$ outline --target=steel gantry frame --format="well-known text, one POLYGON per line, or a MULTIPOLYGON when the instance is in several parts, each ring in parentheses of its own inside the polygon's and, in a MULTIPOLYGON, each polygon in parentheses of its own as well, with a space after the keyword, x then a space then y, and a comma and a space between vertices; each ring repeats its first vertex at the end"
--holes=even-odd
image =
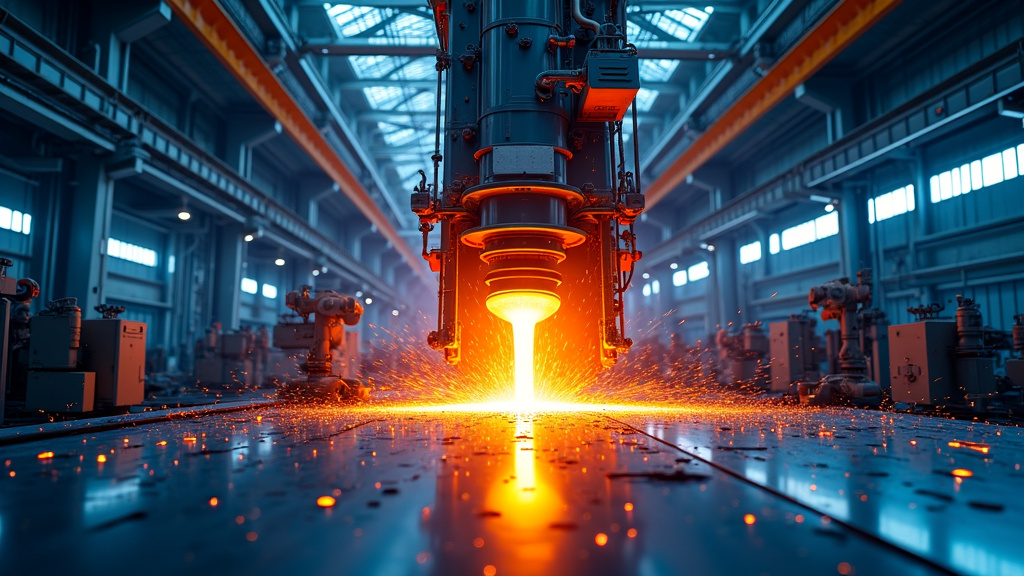
POLYGON ((776 63, 773 67, 702 134, 646 189, 646 206, 651 207, 664 198, 690 175, 792 93, 797 86, 807 80, 900 3, 901 0, 843 0, 799 42, 776 63))
POLYGON ((359 181, 337 155, 311 119, 303 111, 257 51, 248 41, 221 6, 214 0, 168 0, 177 15, 265 109, 276 119, 299 146, 337 183, 341 190, 381 233, 424 282, 432 284, 422 260, 409 246, 359 181))

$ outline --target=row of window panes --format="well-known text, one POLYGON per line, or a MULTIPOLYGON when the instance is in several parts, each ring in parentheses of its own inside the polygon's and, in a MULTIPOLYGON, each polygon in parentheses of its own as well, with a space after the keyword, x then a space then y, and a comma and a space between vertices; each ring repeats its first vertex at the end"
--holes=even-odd
POLYGON ((31 231, 31 222, 32 218, 30 214, 11 209, 6 207, 0 206, 0 228, 14 232, 19 232, 28 236, 31 231))
POLYGON ((826 238, 837 235, 839 230, 838 217, 838 212, 832 212, 793 227, 783 230, 781 234, 772 234, 769 238, 769 252, 776 255, 782 250, 790 250, 826 238))
MULTIPOLYGON (((241 283, 241 291, 245 293, 255 295, 259 289, 259 284, 256 280, 249 278, 242 278, 241 283)), ((262 286, 262 295, 269 299, 276 299, 278 294, 278 290, 276 286, 264 283, 262 286)))
POLYGON ((762 246, 760 241, 757 241, 741 246, 739 252, 740 264, 746 264, 758 261, 762 258, 762 246))
POLYGON ((673 273, 673 285, 678 287, 685 285, 689 282, 694 282, 708 277, 710 273, 708 262, 701 262, 691 266, 686 270, 680 270, 673 273))
POLYGON ((871 224, 903 214, 914 211, 915 207, 914 185, 908 185, 868 200, 868 219, 871 224))
POLYGON ((654 280, 650 282, 643 285, 642 292, 645 297, 649 297, 653 294, 658 294, 660 291, 660 284, 659 280, 654 280))
POLYGON ((1003 151, 935 175, 930 178, 930 197, 933 204, 1011 179, 1024 174, 1024 143, 1014 148, 1009 148, 1003 151))
POLYGON ((111 257, 125 260, 150 267, 155 267, 157 264, 157 255, 156 251, 112 238, 107 241, 107 255, 111 257))

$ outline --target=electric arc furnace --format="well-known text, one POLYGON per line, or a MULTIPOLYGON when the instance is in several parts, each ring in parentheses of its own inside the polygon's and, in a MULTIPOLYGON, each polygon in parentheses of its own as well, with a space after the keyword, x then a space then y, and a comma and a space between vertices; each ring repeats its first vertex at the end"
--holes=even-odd
POLYGON ((632 225, 645 205, 634 172, 638 163, 634 111, 623 121, 640 86, 637 51, 626 39, 626 2, 617 0, 464 0, 456 2, 429 0, 438 34, 438 125, 432 185, 425 174, 412 195, 412 209, 419 217, 424 257, 439 276, 438 328, 428 336, 430 346, 443 352, 446 362, 470 367, 490 361, 495 352, 494 335, 513 323, 518 347, 522 324, 531 346, 536 322, 536 373, 550 370, 583 377, 613 363, 633 343, 624 334, 623 295, 639 257, 632 225), (439 227, 440 246, 431 246, 429 233, 439 227))

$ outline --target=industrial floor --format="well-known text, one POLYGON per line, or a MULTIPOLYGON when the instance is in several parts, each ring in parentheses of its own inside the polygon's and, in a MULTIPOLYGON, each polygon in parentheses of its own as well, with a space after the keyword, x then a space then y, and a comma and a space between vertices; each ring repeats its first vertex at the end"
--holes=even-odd
POLYGON ((927 574, 1024 575, 1024 437, 1020 428, 857 410, 818 410, 725 403, 638 411, 586 406, 525 416, 435 408, 303 408, 271 406, 97 432, 88 430, 0 447, 0 567, 1 574, 208 574, 661 575, 927 574))

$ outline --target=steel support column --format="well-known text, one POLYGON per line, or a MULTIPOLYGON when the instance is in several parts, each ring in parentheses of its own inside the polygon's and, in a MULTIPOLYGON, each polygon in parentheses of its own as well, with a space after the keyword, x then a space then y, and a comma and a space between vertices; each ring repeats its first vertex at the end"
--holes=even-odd
POLYGON ((107 175, 103 159, 91 158, 78 161, 76 172, 77 186, 71 193, 71 209, 62 226, 68 232, 64 238, 63 257, 56 259, 62 267, 56 290, 48 290, 48 299, 60 297, 76 297, 80 308, 88 315, 97 304, 105 303, 106 244, 109 240, 112 201, 113 197, 113 182, 107 175))
POLYGON ((662 199, 691 174, 793 92, 796 87, 811 77, 898 4, 901 0, 844 0, 817 25, 711 126, 646 189, 646 203, 649 208, 662 199))
POLYGON ((242 228, 236 224, 231 224, 223 227, 219 227, 216 241, 215 268, 214 278, 215 294, 213 310, 214 321, 220 322, 225 333, 238 328, 240 324, 240 290, 242 274, 243 251, 242 228))

